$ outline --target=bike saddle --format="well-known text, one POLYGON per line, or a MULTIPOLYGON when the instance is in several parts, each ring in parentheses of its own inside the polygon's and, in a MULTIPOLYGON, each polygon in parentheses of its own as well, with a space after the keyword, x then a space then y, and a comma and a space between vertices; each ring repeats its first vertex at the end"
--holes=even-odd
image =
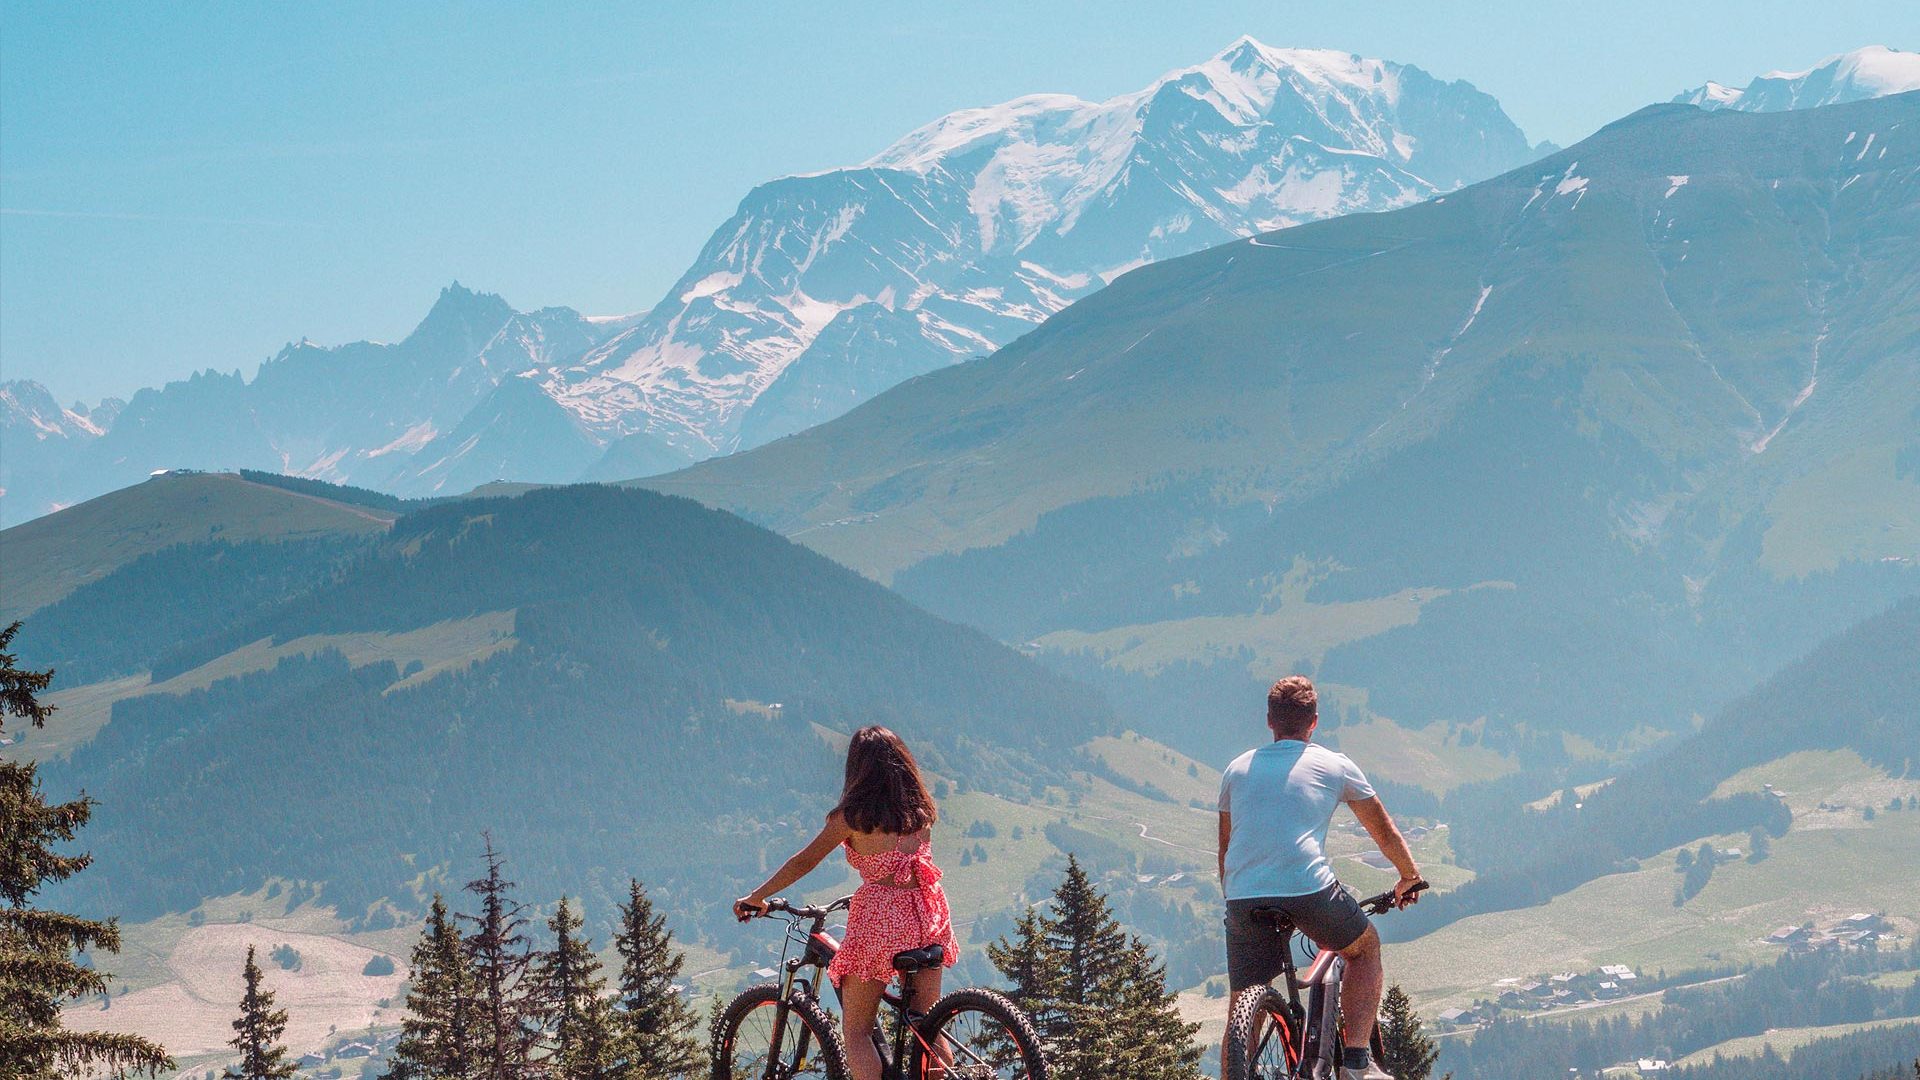
POLYGON ((1253 922, 1269 925, 1277 932, 1290 932, 1296 929, 1294 922, 1282 909, 1271 907, 1255 907, 1248 912, 1248 916, 1253 922))
POLYGON ((892 965, 896 971, 906 973, 942 967, 945 959, 944 948, 941 944, 934 944, 915 949, 903 951, 895 955, 892 960, 892 965))

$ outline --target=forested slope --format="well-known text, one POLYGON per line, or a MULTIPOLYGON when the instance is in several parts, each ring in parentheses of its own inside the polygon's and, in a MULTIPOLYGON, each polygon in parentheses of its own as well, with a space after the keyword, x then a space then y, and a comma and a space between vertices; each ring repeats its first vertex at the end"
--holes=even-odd
POLYGON ((322 896, 352 918, 412 914, 448 864, 470 855, 490 828, 533 894, 586 891, 590 910, 607 911, 630 874, 656 884, 670 909, 704 919, 816 824, 838 788, 840 761, 814 725, 841 731, 875 721, 898 728, 930 768, 958 784, 1013 793, 1060 773, 1075 746, 1110 726, 1102 702, 977 632, 934 619, 849 570, 729 515, 651 493, 584 486, 437 507, 401 518, 390 534, 358 554, 310 547, 327 564, 302 581, 284 566, 256 576, 291 583, 284 598, 237 621, 207 597, 229 577, 214 564, 254 566, 301 551, 205 545, 155 556, 140 575, 115 575, 70 598, 85 619, 49 618, 54 628, 146 620, 152 632, 100 664, 107 669, 148 666, 164 677, 256 641, 283 642, 309 635, 420 631, 488 612, 512 612, 513 647, 436 678, 407 680, 392 662, 355 666, 323 649, 183 695, 153 694, 119 702, 107 727, 68 760, 45 765, 49 785, 84 788, 102 802, 88 839, 100 861, 76 900, 137 919, 280 878, 323 883, 322 896), (191 597, 215 616, 170 618, 191 597))

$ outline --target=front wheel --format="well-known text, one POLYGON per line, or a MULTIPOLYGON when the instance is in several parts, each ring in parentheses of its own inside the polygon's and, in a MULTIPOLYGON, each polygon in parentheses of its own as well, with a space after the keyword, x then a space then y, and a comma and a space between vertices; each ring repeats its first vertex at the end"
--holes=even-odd
POLYGON ((1289 1080, 1299 1075, 1299 1047, 1294 1037, 1293 1022, 1286 999, 1269 985, 1243 990, 1235 1001, 1224 1037, 1226 1080, 1289 1080))
POLYGON ((798 995, 786 1001, 785 1017, 781 1017, 780 987, 769 984, 751 987, 735 998, 716 1020, 711 1033, 712 1080, 799 1080, 806 1077, 821 1080, 847 1080, 849 1074, 838 1026, 812 998, 798 995), (775 1038, 776 1027, 780 1029, 777 1045, 775 1038))
POLYGON ((938 1000, 928 1014, 916 1024, 908 1076, 913 1080, 1047 1080, 1048 1071, 1039 1039, 1027 1014, 1004 995, 987 989, 971 988, 954 991, 938 1000))

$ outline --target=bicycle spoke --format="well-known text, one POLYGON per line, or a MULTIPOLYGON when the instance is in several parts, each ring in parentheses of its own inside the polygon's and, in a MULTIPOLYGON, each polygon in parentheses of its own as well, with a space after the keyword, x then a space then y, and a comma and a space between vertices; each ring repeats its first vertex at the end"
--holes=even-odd
POLYGON ((1029 1075, 1015 1036, 996 1018, 983 1012, 968 1010, 955 1013, 929 1043, 936 1063, 928 1069, 926 1080, 1023 1080, 1029 1075))
POLYGON ((1285 1019, 1270 1012, 1266 1016, 1257 1048, 1251 1056, 1253 1075, 1251 1080, 1283 1080, 1295 1076, 1295 1065, 1290 1042, 1290 1032, 1285 1019))
POLYGON ((733 1080, 788 1080, 795 1078, 826 1076, 825 1061, 818 1045, 799 1016, 787 1015, 778 1049, 773 1045, 776 1010, 775 1002, 766 1002, 744 1017, 738 1027, 732 1044, 729 1073, 733 1080))

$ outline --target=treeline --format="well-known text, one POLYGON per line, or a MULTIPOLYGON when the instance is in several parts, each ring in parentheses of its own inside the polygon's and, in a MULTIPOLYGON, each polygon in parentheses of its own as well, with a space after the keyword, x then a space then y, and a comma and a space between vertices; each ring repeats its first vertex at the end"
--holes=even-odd
POLYGON ((1634 1058, 1676 1059, 1728 1040, 1780 1028, 1823 1026, 1920 1015, 1920 982, 1897 989, 1874 984, 1873 975, 1920 966, 1920 945, 1900 953, 1853 953, 1788 956, 1739 976, 1708 984, 1670 989, 1663 995, 1661 1008, 1645 1015, 1544 1021, 1498 1019, 1467 1040, 1447 1040, 1440 1067, 1480 1080, 1522 1080, 1545 1075, 1564 1075, 1569 1067, 1592 1072, 1634 1058))
POLYGON ((238 474, 247 481, 346 504, 399 513, 404 513, 448 500, 405 498, 366 488, 339 484, 308 478, 242 468, 238 474))
POLYGON ((1720 782, 1746 768, 1806 749, 1853 749, 1868 761, 1900 776, 1908 771, 1920 740, 1920 598, 1911 598, 1831 640, 1716 716, 1700 732, 1662 749, 1583 798, 1567 796, 1546 812, 1526 809, 1526 784, 1539 778, 1509 778, 1449 794, 1445 811, 1470 827, 1455 828, 1449 836, 1460 862, 1476 869, 1475 880, 1411 909, 1392 928, 1394 938, 1418 936, 1467 915, 1539 904, 1596 877, 1635 868, 1639 860, 1707 836, 1757 831, 1770 837, 1784 834, 1792 816, 1782 801, 1763 792, 1711 797, 1720 782), (1806 723, 1808 702, 1819 702, 1820 724, 1806 723))
POLYGON ((1674 1080, 1855 1080, 1920 1080, 1920 1024, 1890 1026, 1817 1039, 1791 1050, 1785 1058, 1768 1045, 1761 1054, 1749 1057, 1716 1057, 1708 1063, 1683 1067, 1667 1075, 1674 1080))
MULTIPOLYGON (((667 1080, 693 1076, 705 1062, 685 988, 675 983, 684 963, 671 934, 638 880, 630 881, 627 899, 619 906, 613 943, 621 965, 609 979, 570 901, 563 896, 545 925, 544 947, 537 947, 528 931, 532 923, 504 872, 504 860, 488 838, 484 852, 485 874, 466 885, 473 911, 451 915, 442 897, 435 895, 421 937, 412 950, 402 1031, 388 1058, 383 1080, 667 1080)), ((231 1042, 240 1062, 225 1073, 228 1080, 283 1080, 295 1071, 282 1040, 289 1018, 264 988, 251 947, 243 971, 243 992, 231 1042)))

